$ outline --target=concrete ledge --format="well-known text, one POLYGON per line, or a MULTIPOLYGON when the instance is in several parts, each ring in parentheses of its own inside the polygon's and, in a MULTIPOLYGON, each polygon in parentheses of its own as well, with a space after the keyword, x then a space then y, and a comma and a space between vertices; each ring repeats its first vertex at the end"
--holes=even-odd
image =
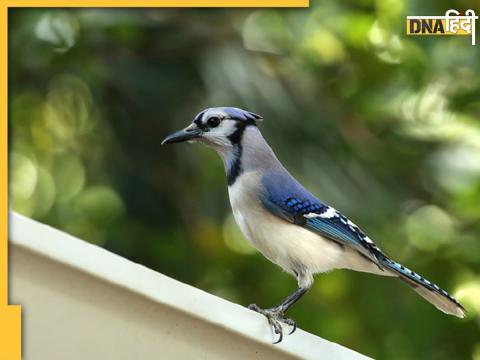
POLYGON ((24 320, 23 351, 25 359, 219 359, 369 359, 364 356, 299 329, 278 345, 272 345, 273 334, 264 317, 245 308, 175 280, 48 226, 12 212, 10 216, 10 302, 23 305, 24 320))

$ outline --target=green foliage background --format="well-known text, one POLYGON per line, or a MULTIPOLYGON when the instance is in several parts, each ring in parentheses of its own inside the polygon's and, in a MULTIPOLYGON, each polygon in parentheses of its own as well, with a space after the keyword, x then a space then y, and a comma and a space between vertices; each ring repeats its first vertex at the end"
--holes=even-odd
POLYGON ((275 305, 295 288, 295 281, 250 248, 232 220, 222 163, 213 152, 198 145, 159 146, 165 135, 188 124, 196 113, 206 107, 227 105, 242 107, 265 116, 261 129, 285 165, 314 193, 353 219, 390 255, 457 295, 469 312, 463 321, 442 314, 397 280, 338 270, 318 277, 313 289, 290 313, 303 329, 379 359, 480 359, 480 69, 479 46, 471 46, 469 37, 408 37, 404 35, 406 15, 442 15, 449 8, 480 10, 476 1, 442 1, 384 0, 338 1, 312 1, 310 9, 63 9, 12 9, 9 16, 10 142, 10 200, 12 209, 56 227, 172 277, 241 304, 275 305))

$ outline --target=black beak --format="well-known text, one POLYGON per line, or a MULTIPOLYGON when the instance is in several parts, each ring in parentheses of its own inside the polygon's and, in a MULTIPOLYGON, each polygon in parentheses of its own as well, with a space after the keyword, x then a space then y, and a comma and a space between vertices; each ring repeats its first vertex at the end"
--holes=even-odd
POLYGON ((162 141, 162 145, 166 144, 182 142, 192 140, 199 137, 200 136, 202 132, 199 128, 194 125, 191 125, 186 128, 176 132, 169 135, 162 141))

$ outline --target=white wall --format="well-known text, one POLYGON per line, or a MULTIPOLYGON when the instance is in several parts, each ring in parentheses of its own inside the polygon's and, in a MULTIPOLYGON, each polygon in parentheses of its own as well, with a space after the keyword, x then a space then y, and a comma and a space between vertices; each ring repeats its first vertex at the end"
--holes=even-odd
POLYGON ((300 330, 284 339, 280 345, 271 345, 273 335, 266 321, 262 316, 237 305, 174 280, 54 229, 13 213, 10 220, 10 302, 23 305, 23 354, 25 359, 63 360, 88 359, 289 359, 297 358, 316 359, 368 359, 364 356, 300 330))

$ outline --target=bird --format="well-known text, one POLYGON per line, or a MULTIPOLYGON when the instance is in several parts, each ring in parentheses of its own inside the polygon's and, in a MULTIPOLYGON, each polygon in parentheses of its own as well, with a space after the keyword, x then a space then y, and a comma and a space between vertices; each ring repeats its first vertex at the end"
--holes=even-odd
POLYGON ((437 285, 390 258, 356 225, 339 211, 320 200, 298 182, 281 163, 261 133, 259 127, 262 117, 256 113, 233 107, 212 107, 199 112, 188 127, 167 136, 161 145, 182 142, 197 142, 212 148, 220 155, 225 168, 229 198, 234 218, 244 236, 265 257, 296 278, 299 287, 278 305, 267 309, 251 304, 248 308, 265 316, 277 337, 276 343, 282 342, 284 325, 290 328, 289 335, 298 327, 294 320, 286 316, 286 311, 302 297, 313 285, 314 275, 336 269, 345 269, 398 278, 407 284, 415 291, 442 312, 462 318, 465 316, 465 308, 449 294, 437 285))

